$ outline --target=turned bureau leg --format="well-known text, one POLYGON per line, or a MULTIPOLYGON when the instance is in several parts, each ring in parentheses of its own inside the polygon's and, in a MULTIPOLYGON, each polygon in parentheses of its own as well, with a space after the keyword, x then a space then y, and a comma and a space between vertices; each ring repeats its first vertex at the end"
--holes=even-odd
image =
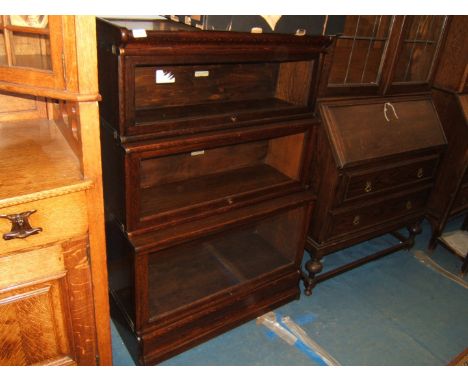
MULTIPOLYGON (((415 242, 415 237, 422 232, 422 230, 420 222, 417 222, 412 225, 408 227, 409 235, 408 239, 407 240, 408 250, 412 248, 414 246, 415 242)), ((435 240, 437 240, 437 237, 435 237, 435 240)))
POLYGON ((315 254, 311 253, 310 255, 311 259, 305 263, 305 268, 308 273, 304 278, 305 295, 309 296, 312 294, 312 290, 315 286, 317 282, 316 279, 316 275, 322 271, 323 267, 322 262, 321 264, 322 255, 315 254))

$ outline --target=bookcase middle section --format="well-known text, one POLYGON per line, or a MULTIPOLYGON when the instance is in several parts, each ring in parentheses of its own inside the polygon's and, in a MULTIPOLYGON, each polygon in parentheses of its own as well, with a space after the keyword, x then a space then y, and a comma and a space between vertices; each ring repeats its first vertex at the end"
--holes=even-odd
POLYGON ((214 134, 189 138, 185 137, 168 141, 163 140, 125 144, 121 145, 113 141, 112 131, 103 132, 107 140, 103 146, 108 150, 107 158, 113 157, 117 161, 103 160, 109 169, 104 176, 108 187, 108 212, 130 232, 163 226, 175 222, 179 223, 259 202, 271 198, 302 190, 304 186, 304 157, 307 153, 313 122, 307 121, 300 124, 262 129, 258 127, 219 135, 214 134), (111 183, 119 180, 124 183, 124 187, 111 183))

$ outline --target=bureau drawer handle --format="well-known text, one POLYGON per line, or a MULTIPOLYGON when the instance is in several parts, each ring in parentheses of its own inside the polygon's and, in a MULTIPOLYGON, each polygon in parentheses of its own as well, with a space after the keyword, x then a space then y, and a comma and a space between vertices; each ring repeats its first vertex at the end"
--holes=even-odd
POLYGON ((417 178, 422 178, 424 174, 423 168, 419 168, 417 171, 417 178))
POLYGON ((411 201, 407 201, 406 204, 406 209, 408 210, 412 209, 412 203, 411 201))
POLYGON ((12 225, 10 232, 3 234, 3 240, 9 240, 17 238, 25 238, 32 235, 37 234, 43 230, 39 227, 35 228, 32 228, 28 220, 30 215, 36 212, 36 210, 30 210, 32 211, 27 211, 16 214, 0 215, 0 218, 4 218, 9 220, 12 225))
POLYGON ((370 181, 366 181, 365 187, 364 189, 366 193, 368 193, 372 191, 372 182, 370 181))
POLYGON ((360 224, 360 216, 358 215, 356 215, 353 220, 353 225, 356 226, 360 224))
POLYGON ((387 115, 388 109, 389 106, 391 108, 396 119, 400 119, 399 118, 396 112, 395 108, 390 102, 386 102, 385 104, 384 102, 384 116, 387 122, 390 122, 390 120, 387 115))
POLYGON ((230 118, 232 122, 236 122, 237 120, 237 116, 234 115, 230 117, 230 118))

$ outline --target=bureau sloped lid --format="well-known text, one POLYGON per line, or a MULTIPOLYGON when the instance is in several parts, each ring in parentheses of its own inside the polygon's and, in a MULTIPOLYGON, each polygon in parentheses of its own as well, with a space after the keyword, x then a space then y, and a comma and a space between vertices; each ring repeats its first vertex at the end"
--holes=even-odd
POLYGON ((401 98, 334 101, 320 103, 320 111, 337 163, 338 167, 342 167, 392 155, 444 145, 447 142, 434 106, 430 98, 406 98, 401 98))

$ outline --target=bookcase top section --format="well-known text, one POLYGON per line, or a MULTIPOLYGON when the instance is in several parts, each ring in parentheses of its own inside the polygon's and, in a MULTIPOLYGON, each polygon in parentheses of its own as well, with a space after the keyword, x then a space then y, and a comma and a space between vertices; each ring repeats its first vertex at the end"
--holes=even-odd
POLYGON ((169 20, 155 20, 151 22, 134 20, 111 20, 97 18, 98 35, 102 38, 104 30, 107 42, 111 42, 120 49, 116 53, 123 55, 133 55, 137 56, 152 55, 164 48, 167 53, 174 53, 175 48, 183 46, 187 54, 192 47, 202 51, 204 47, 209 47, 214 45, 223 49, 224 53, 231 48, 238 49, 243 46, 247 54, 249 49, 273 49, 286 57, 291 53, 299 49, 304 54, 308 55, 321 53, 332 43, 332 37, 324 36, 300 36, 285 34, 217 31, 203 31, 180 23, 176 23, 169 20))

